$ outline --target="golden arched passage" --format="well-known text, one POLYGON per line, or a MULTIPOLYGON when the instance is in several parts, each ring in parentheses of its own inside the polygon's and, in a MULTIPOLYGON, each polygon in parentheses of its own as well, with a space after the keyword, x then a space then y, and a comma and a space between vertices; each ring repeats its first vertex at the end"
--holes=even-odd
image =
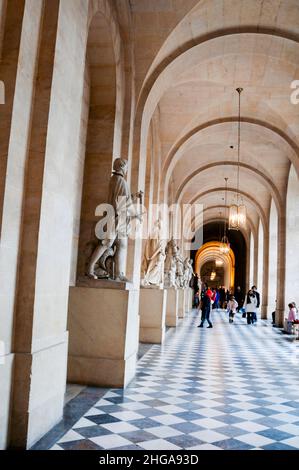
POLYGON ((212 241, 204 244, 197 252, 195 258, 195 271, 200 278, 200 272, 201 268, 206 262, 214 260, 215 262, 220 259, 223 263, 225 274, 225 287, 234 290, 235 276, 235 256, 233 250, 230 248, 229 254, 224 254, 220 252, 220 241, 212 241))

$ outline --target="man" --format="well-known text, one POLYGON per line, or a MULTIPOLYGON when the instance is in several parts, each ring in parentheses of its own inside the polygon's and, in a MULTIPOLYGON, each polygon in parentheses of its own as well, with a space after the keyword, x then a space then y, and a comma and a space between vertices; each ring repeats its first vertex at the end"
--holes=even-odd
POLYGON ((225 307, 225 289, 222 285, 220 289, 219 288, 219 293, 220 298, 219 300, 220 302, 220 306, 223 310, 225 307))
POLYGON ((201 307, 202 313, 200 326, 199 324, 198 327, 203 327, 205 321, 206 319, 209 325, 208 328, 213 328, 213 326, 210 320, 211 304, 212 291, 209 289, 207 285, 205 285, 206 289, 202 292, 201 305, 201 307))
MULTIPOLYGON (((257 288, 254 284, 251 289, 252 289, 255 294, 255 295, 257 299, 257 303, 256 308, 258 309, 260 305, 260 294, 257 290, 257 288)), ((253 315, 253 322, 257 322, 257 317, 256 310, 253 315)))
POLYGON ((237 311, 239 312, 240 310, 243 306, 244 301, 245 297, 242 291, 240 286, 238 286, 235 292, 234 296, 238 304, 237 311))

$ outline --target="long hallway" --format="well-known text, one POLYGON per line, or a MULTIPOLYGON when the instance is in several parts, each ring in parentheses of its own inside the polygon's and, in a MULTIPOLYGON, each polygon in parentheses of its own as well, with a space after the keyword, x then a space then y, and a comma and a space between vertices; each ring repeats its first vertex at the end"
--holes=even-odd
POLYGON ((220 450, 224 449, 245 450, 265 449, 274 450, 294 450, 299 448, 299 390, 298 344, 289 340, 266 321, 260 320, 257 325, 247 325, 238 313, 234 324, 229 324, 225 311, 213 313, 214 329, 198 329, 198 313, 192 310, 180 323, 177 329, 169 329, 164 346, 155 345, 140 359, 136 377, 126 390, 118 389, 110 390, 85 413, 70 430, 65 433, 52 448, 57 450, 94 449, 115 449, 128 450, 132 449, 177 450, 183 449, 202 450, 209 449, 220 450))

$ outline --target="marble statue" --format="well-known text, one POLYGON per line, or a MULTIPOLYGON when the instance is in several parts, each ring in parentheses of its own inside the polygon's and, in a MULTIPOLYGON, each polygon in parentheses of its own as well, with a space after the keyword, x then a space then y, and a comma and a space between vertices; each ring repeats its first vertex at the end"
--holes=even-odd
MULTIPOLYGON (((104 278, 114 279, 120 281, 127 281, 126 274, 126 258, 128 238, 131 227, 131 220, 135 218, 141 220, 141 214, 137 214, 130 192, 128 184, 125 178, 128 170, 128 164, 127 160, 120 158, 116 158, 113 164, 113 170, 109 186, 108 204, 114 208, 113 220, 110 220, 111 224, 107 223, 108 229, 102 237, 99 243, 92 254, 87 269, 87 275, 93 279, 104 278)), ((135 197, 141 199, 141 193, 137 193, 135 197)))
POLYGON ((189 287, 190 283, 191 280, 194 274, 193 269, 193 260, 189 259, 191 258, 186 258, 184 262, 184 288, 189 287))
POLYGON ((165 252, 165 241, 160 239, 161 222, 158 220, 155 224, 154 232, 148 240, 145 247, 145 251, 143 259, 142 268, 143 277, 142 282, 142 286, 163 286, 164 280, 164 263, 166 255, 165 252))
POLYGON ((168 243, 166 249, 166 256, 164 266, 164 287, 166 288, 177 287, 176 281, 177 265, 176 259, 175 257, 176 251, 176 247, 175 243, 173 239, 171 239, 168 243))
POLYGON ((174 247, 174 255, 176 263, 176 284, 178 288, 183 288, 184 286, 184 261, 183 257, 182 257, 178 246, 176 244, 174 247))

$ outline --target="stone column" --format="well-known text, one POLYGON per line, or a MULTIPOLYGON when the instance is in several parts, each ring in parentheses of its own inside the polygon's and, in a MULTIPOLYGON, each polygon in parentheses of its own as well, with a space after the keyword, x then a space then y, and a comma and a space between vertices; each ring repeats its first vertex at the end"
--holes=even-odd
POLYGON ((253 284, 257 286, 258 288, 258 258, 259 254, 258 239, 258 234, 256 230, 254 233, 254 260, 253 279, 253 284))
POLYGON ((264 230, 263 253, 263 278, 262 282, 261 303, 261 318, 263 319, 267 319, 268 309, 268 293, 269 271, 269 230, 267 229, 268 230, 264 230))
MULTIPOLYGON (((38 53, 42 11, 42 0, 28 0, 24 11, 24 2, 17 0, 0 2, 1 12, 0 24, 1 22, 2 56, 3 62, 0 68, 0 79, 5 81, 5 106, 0 104, 0 146, 1 174, 6 177, 0 184, 0 220, 2 214, 0 264, 0 283, 1 287, 0 300, 1 321, 0 348, 0 449, 6 448, 9 444, 9 416, 12 405, 11 395, 13 386, 13 368, 16 364, 15 349, 13 342, 16 293, 16 286, 18 275, 18 263, 20 246, 22 234, 22 214, 25 185, 25 177, 30 129, 29 123, 31 116, 35 83, 34 81, 36 64, 38 53), (8 134, 6 139, 3 134, 4 130, 8 134), (4 165, 4 153, 7 160, 4 165)), ((19 392, 25 396, 25 388, 21 387, 19 392)))
POLYGON ((167 289, 149 288, 140 288, 140 295, 139 309, 140 319, 140 342, 145 343, 153 343, 162 344, 164 340, 165 336, 166 307, 167 305, 167 289))
POLYGON ((249 288, 250 280, 250 236, 249 239, 246 245, 246 286, 245 288, 246 292, 249 288))
POLYGON ((179 293, 178 289, 174 288, 171 288, 167 289, 167 297, 166 318, 166 326, 172 327, 176 327, 178 323, 178 315, 179 293))
POLYGON ((277 265, 277 298, 275 318, 275 324, 280 327, 283 327, 284 323, 285 311, 285 280, 286 258, 286 210, 284 205, 282 212, 278 217, 278 242, 277 265))
MULTIPOLYGON (((11 447, 29 448, 62 418, 66 380, 68 336, 66 329, 75 199, 77 190, 77 168, 80 152, 79 148, 88 17, 88 3, 79 1, 69 2, 40 2, 33 0, 25 4, 34 8, 39 4, 44 14, 39 40, 40 53, 36 71, 37 80, 31 119, 30 140, 27 148, 28 156, 26 171, 26 192, 23 204, 23 228, 18 277, 18 292, 15 323, 15 352, 14 387, 11 424, 11 447)), ((33 31, 29 29, 26 35, 26 41, 30 39, 33 31)), ((36 13, 29 16, 35 27, 36 13)), ((29 49, 24 61, 18 63, 23 64, 32 53, 29 49)))
POLYGON ((188 312, 192 310, 193 294, 193 289, 189 287, 188 286, 185 290, 185 311, 188 312))

